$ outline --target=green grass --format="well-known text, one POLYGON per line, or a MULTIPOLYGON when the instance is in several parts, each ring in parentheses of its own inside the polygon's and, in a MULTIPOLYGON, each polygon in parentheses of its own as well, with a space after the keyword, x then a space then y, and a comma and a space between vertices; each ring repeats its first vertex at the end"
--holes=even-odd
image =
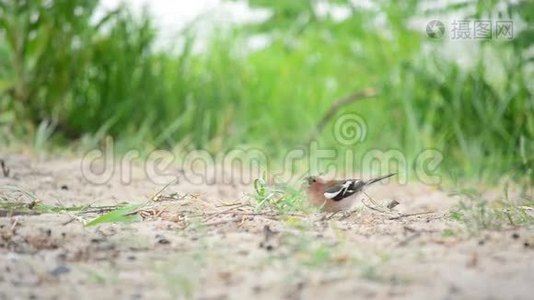
POLYGON ((133 205, 126 202, 111 206, 94 206, 93 204, 65 206, 61 203, 54 205, 49 205, 45 204, 32 193, 26 190, 13 186, 7 185, 0 187, 0 215, 5 216, 30 215, 51 214, 69 214, 79 216, 98 214, 102 214, 87 222, 86 226, 94 226, 105 223, 130 223, 142 220, 141 216, 135 212, 144 205, 133 205))
POLYGON ((136 210, 142 206, 140 205, 127 205, 129 206, 122 207, 111 211, 100 216, 95 218, 87 223, 86 226, 94 226, 105 223, 129 223, 141 221, 143 219, 137 213, 136 215, 136 210))
POLYGON ((259 178, 254 181, 254 186, 255 194, 251 197, 256 201, 255 208, 257 212, 263 209, 271 209, 281 214, 306 211, 310 211, 312 208, 307 206, 307 200, 302 190, 302 189, 286 184, 268 185, 264 178, 259 178))
MULTIPOLYGON (((462 224, 466 232, 471 235, 477 235, 485 231, 509 229, 527 226, 528 227, 534 226, 534 198, 524 191, 514 196, 509 195, 508 190, 504 190, 502 195, 495 199, 489 199, 478 191, 473 189, 466 189, 454 193, 454 195, 462 197, 459 202, 449 215, 450 219, 462 224)), ((453 231, 449 231, 442 234, 449 236, 453 235, 453 231)))
MULTIPOLYGON (((23 2, 11 0, 0 3, 0 142, 6 145, 23 144, 39 150, 66 147, 83 151, 97 147, 109 136, 115 138, 117 151, 122 152, 134 148, 146 153, 155 148, 180 150, 205 149, 215 155, 241 146, 262 149, 276 166, 288 151, 305 146, 312 131, 335 100, 348 94, 368 88, 376 89, 379 96, 344 106, 336 116, 353 111, 366 121, 367 135, 363 142, 352 146, 341 145, 332 134, 334 118, 317 138, 321 146, 340 151, 351 150, 356 158, 350 169, 369 171, 361 159, 371 151, 400 151, 405 159, 402 163, 412 179, 418 179, 414 168, 422 151, 432 148, 444 157, 436 172, 454 180, 472 179, 494 181, 505 175, 532 185, 534 158, 534 95, 529 79, 532 75, 532 62, 524 51, 531 45, 532 26, 528 27, 512 41, 473 42, 480 49, 470 57, 473 67, 465 68, 445 58, 449 53, 443 52, 443 41, 430 40, 407 26, 420 1, 396 2, 379 2, 380 12, 356 10, 351 18, 342 22, 310 16, 309 3, 292 4, 283 2, 272 4, 249 1, 253 6, 267 6, 275 11, 275 18, 257 26, 248 25, 216 30, 206 42, 203 52, 193 51, 197 40, 193 25, 184 30, 173 51, 154 49, 156 33, 151 20, 146 16, 133 16, 124 6, 93 22, 97 1, 53 2, 48 8, 43 1, 35 0, 23 2), (269 35, 273 42, 264 49, 253 52, 245 50, 248 37, 257 33, 269 35), (377 14, 383 14, 384 26, 376 26, 377 14)), ((509 12, 519 15, 528 25, 534 21, 532 4, 525 2, 509 5, 509 12)), ((475 18, 497 12, 496 2, 468 1, 466 5, 476 8, 475 18)), ((503 20, 512 17, 507 10, 501 10, 503 20)), ((339 158, 334 162, 345 167, 347 162, 339 158)))

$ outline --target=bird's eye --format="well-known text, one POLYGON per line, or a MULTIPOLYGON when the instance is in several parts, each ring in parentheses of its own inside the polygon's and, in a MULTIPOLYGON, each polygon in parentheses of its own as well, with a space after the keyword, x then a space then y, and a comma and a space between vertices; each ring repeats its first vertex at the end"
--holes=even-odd
POLYGON ((311 176, 305 178, 307 179, 305 180, 307 184, 311 184, 309 185, 316 183, 317 181, 317 179, 311 176))

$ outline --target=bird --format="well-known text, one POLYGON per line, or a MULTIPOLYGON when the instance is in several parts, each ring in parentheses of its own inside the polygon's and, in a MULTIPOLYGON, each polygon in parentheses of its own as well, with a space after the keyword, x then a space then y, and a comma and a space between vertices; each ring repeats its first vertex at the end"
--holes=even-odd
POLYGON ((356 179, 334 180, 325 180, 316 176, 310 176, 305 178, 306 192, 309 200, 312 205, 320 207, 323 211, 332 212, 342 211, 351 209, 360 193, 370 185, 396 175, 396 173, 392 173, 387 175, 374 178, 368 180, 356 179))

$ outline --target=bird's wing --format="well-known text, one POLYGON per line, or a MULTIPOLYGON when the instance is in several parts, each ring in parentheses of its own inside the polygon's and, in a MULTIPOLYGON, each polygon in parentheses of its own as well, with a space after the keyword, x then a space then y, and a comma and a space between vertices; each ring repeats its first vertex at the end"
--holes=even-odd
POLYGON ((325 190, 324 195, 327 198, 335 201, 339 201, 361 191, 366 183, 360 180, 356 180, 350 179, 352 180, 347 180, 338 182, 325 190))

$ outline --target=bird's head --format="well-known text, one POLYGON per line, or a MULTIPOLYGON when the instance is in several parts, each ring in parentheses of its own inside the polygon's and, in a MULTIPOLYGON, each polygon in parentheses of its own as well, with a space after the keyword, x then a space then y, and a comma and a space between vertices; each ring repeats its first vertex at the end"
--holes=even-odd
POLYGON ((304 184, 308 185, 309 186, 310 186, 317 182, 317 177, 313 176, 309 176, 304 178, 304 184))
POLYGON ((322 187, 324 183, 322 179, 316 176, 309 176, 304 179, 304 186, 309 189, 317 189, 322 187))

